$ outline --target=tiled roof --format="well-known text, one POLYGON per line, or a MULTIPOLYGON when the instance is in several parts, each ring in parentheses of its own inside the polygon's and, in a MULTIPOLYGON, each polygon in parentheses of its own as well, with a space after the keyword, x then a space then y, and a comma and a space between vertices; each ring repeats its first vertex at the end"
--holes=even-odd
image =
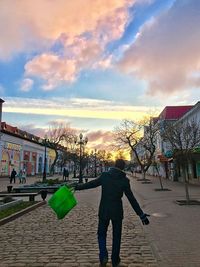
POLYGON ((14 134, 16 136, 27 140, 34 141, 37 143, 38 143, 40 138, 36 136, 25 131, 23 131, 6 123, 7 122, 3 122, 2 121, 1 126, 2 131, 7 133, 14 134))
POLYGON ((193 107, 193 105, 189 105, 187 106, 166 106, 162 112, 160 113, 159 118, 165 120, 176 120, 180 118, 186 113, 193 107))

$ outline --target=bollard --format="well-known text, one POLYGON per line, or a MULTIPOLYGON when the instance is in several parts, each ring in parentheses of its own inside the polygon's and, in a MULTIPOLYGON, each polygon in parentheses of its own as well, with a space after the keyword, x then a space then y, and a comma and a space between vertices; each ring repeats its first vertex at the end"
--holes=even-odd
POLYGON ((7 186, 7 192, 10 193, 11 193, 12 189, 13 186, 7 186))

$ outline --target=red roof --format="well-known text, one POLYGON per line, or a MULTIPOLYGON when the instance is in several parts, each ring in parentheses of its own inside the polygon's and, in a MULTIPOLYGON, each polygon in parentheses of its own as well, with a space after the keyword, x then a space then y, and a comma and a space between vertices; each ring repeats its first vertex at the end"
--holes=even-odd
POLYGON ((160 119, 169 120, 175 120, 180 118, 186 113, 193 107, 193 105, 190 105, 186 106, 166 106, 162 112, 160 113, 159 117, 160 119))

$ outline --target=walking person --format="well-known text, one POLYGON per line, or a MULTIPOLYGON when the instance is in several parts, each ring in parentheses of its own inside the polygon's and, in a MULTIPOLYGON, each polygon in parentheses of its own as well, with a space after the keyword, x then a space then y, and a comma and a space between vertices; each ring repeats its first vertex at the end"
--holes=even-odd
POLYGON ((22 183, 22 179, 23 171, 21 169, 18 174, 19 182, 20 183, 22 183))
POLYGON ((13 169, 11 173, 10 179, 10 183, 11 185, 13 180, 15 184, 15 178, 17 173, 13 167, 13 169))
POLYGON ((112 261, 112 266, 117 267, 120 262, 120 254, 121 238, 122 226, 123 214, 122 197, 124 192, 132 207, 141 220, 144 225, 149 224, 148 215, 143 212, 133 194, 131 190, 129 180, 126 176, 126 173, 123 171, 125 167, 125 162, 122 158, 115 161, 115 167, 110 168, 110 171, 104 172, 96 179, 84 184, 78 184, 75 186, 75 190, 81 190, 93 188, 100 186, 102 187, 102 192, 98 216, 99 216, 98 229, 97 235, 98 235, 99 254, 100 266, 106 266, 108 259, 108 252, 106 246, 106 241, 107 231, 110 221, 112 222, 113 234, 113 238, 112 253, 111 257, 112 261))
POLYGON ((63 180, 66 181, 66 170, 64 166, 63 173, 63 180))
POLYGON ((66 170, 66 179, 68 182, 69 178, 69 172, 67 168, 66 170))
POLYGON ((26 171, 25 168, 22 172, 22 183, 26 183, 26 171))
POLYGON ((63 179, 64 181, 68 180, 69 174, 69 173, 68 169, 64 168, 63 171, 63 179))

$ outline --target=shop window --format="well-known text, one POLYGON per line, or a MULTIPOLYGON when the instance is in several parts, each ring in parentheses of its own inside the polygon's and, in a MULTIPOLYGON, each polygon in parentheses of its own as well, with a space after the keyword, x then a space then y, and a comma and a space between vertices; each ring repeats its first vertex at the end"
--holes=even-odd
POLYGON ((29 155, 25 154, 24 156, 24 160, 27 161, 29 161, 29 155))

